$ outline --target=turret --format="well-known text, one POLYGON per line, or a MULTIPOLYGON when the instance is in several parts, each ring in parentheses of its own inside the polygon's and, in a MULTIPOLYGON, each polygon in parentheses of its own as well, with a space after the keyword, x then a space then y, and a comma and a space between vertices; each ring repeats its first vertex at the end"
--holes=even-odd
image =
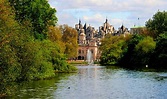
POLYGON ((108 23, 108 19, 106 17, 106 22, 104 23, 108 23))

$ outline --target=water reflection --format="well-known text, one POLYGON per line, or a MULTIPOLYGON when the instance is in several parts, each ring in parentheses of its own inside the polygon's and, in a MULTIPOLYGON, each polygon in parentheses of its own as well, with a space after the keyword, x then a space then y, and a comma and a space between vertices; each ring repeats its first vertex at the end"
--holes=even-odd
POLYGON ((7 97, 4 99, 8 98, 11 99, 9 98, 18 99, 35 99, 33 98, 42 99, 40 98, 45 99, 53 99, 55 98, 54 95, 55 90, 57 90, 57 83, 61 83, 59 82, 61 79, 65 79, 64 80, 68 78, 65 78, 69 76, 73 74, 67 74, 59 73, 61 74, 56 74, 56 76, 52 79, 42 80, 38 81, 24 82, 17 84, 19 83, 15 84, 15 85, 17 89, 14 90, 16 91, 12 93, 15 95, 7 97))
POLYGON ((118 68, 113 68, 101 66, 77 66, 78 68, 78 73, 68 74, 60 74, 54 79, 40 81, 30 82, 26 83, 26 82, 19 85, 19 90, 16 95, 11 97, 18 98, 41 98, 46 99, 44 98, 53 99, 151 99, 149 98, 158 99, 166 99, 167 97, 167 73, 147 72, 132 71, 118 68))
POLYGON ((59 97, 61 99, 112 99, 148 99, 152 98, 157 99, 162 99, 167 98, 167 84, 166 79, 163 79, 163 81, 159 81, 154 77, 158 77, 159 73, 151 72, 145 72, 133 71, 115 68, 107 68, 99 66, 88 66, 82 67, 84 66, 78 66, 79 70, 78 74, 71 76, 70 76, 68 80, 62 81, 62 83, 58 84, 59 89, 55 91, 55 97, 59 97), (70 86, 70 89, 67 89, 68 86, 70 86), (63 83, 66 81, 67 85, 63 83))

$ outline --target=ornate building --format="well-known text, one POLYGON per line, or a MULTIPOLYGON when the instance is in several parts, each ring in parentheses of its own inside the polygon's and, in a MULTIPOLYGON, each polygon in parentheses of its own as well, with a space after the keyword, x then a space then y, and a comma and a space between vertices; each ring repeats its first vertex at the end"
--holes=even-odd
POLYGON ((79 22, 79 24, 77 24, 76 23, 75 28, 78 32, 78 44, 79 46, 78 51, 78 55, 77 59, 80 60, 87 60, 87 54, 88 50, 90 50, 92 54, 92 60, 99 60, 100 56, 100 51, 98 49, 99 42, 100 40, 96 37, 94 36, 96 36, 98 32, 99 31, 95 30, 95 28, 90 26, 89 24, 89 27, 86 23, 84 24, 86 25, 82 26, 80 19, 79 22))
POLYGON ((122 25, 118 30, 118 31, 115 30, 113 26, 109 24, 107 18, 106 21, 102 24, 104 25, 99 27, 99 31, 97 30, 95 30, 95 28, 89 25, 89 27, 85 22, 84 26, 82 25, 80 20, 79 19, 79 23, 75 25, 75 28, 78 32, 78 44, 79 46, 78 51, 78 55, 77 59, 80 60, 87 60, 87 54, 88 50, 90 50, 92 54, 92 60, 97 61, 99 61, 101 54, 101 50, 100 52, 99 47, 101 44, 101 39, 105 37, 108 34, 110 34, 114 36, 115 35, 119 35, 127 33, 129 33, 128 29, 126 28, 122 25))
POLYGON ((101 25, 99 28, 99 30, 98 37, 103 38, 104 38, 106 34, 111 34, 115 33, 115 30, 113 26, 108 23, 108 19, 107 18, 105 22, 102 27, 101 25))

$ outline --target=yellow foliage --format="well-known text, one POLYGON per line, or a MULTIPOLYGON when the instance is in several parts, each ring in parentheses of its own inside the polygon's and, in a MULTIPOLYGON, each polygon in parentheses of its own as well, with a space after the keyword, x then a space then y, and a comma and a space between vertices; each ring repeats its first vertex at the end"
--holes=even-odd
POLYGON ((9 43, 10 42, 12 37, 16 35, 17 34, 13 32, 15 32, 19 29, 16 28, 18 27, 18 23, 16 22, 14 18, 15 16, 12 9, 11 8, 9 4, 10 3, 6 1, 8 0, 1 0, 0 3, 0 48, 5 44, 9 43))

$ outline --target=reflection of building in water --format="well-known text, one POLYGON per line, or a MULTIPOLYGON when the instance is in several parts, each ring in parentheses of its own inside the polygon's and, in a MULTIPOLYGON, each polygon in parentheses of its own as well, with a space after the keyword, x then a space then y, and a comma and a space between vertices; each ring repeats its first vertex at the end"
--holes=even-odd
POLYGON ((78 66, 78 73, 82 75, 80 75, 78 76, 82 78, 82 76, 87 77, 88 76, 92 78, 96 78, 97 76, 98 69, 101 69, 101 67, 95 66, 85 66, 87 67, 82 66, 78 66))
POLYGON ((99 61, 101 54, 101 50, 100 52, 99 47, 101 44, 101 39, 105 37, 107 35, 114 35, 112 36, 124 34, 129 34, 129 32, 127 28, 122 25, 118 30, 119 31, 115 30, 115 28, 113 26, 108 23, 108 19, 106 19, 106 20, 103 24, 103 26, 101 26, 100 25, 99 30, 95 30, 95 28, 91 26, 86 24, 82 25, 80 20, 79 19, 79 23, 75 25, 75 28, 78 32, 78 44, 79 46, 78 51, 78 55, 77 59, 80 60, 88 60, 86 59, 87 57, 87 52, 88 48, 92 53, 92 57, 94 61, 95 60, 99 61))

